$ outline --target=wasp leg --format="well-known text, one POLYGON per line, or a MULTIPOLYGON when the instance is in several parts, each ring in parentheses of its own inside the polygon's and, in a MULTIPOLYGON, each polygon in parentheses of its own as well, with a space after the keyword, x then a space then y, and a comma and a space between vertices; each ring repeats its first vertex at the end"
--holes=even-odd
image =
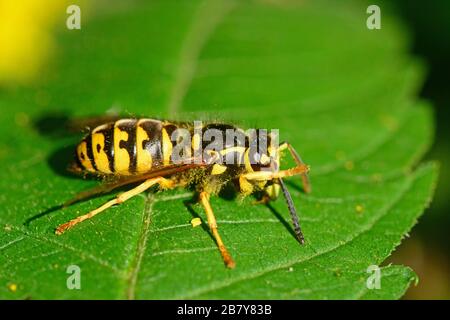
MULTIPOLYGON (((279 148, 279 152, 283 150, 288 149, 292 157, 298 166, 303 165, 304 165, 304 163, 299 155, 295 150, 292 145, 288 142, 282 142, 279 148)), ((309 177, 306 172, 305 174, 302 174, 302 182, 304 187, 304 191, 307 193, 311 193, 311 184, 309 178, 309 177)))
MULTIPOLYGON (((290 194, 283 181, 282 178, 283 177, 295 175, 302 174, 308 171, 308 167, 305 165, 301 165, 291 169, 279 171, 280 172, 264 171, 248 173, 243 175, 246 179, 251 180, 277 180, 280 186, 288 206, 294 228, 294 231, 297 239, 302 245, 305 242, 303 234, 301 230, 299 219, 290 194)), ((265 204, 267 204, 270 199, 270 195, 267 195, 265 204)))
POLYGON ((172 188, 174 184, 171 180, 166 179, 162 177, 156 177, 145 181, 141 184, 134 188, 119 195, 114 199, 107 202, 98 208, 86 214, 73 219, 66 223, 62 224, 56 228, 55 234, 60 235, 77 224, 85 220, 89 219, 114 205, 122 203, 135 196, 143 192, 152 186, 158 184, 164 188, 172 188))
POLYGON ((276 179, 293 176, 298 175, 304 175, 309 172, 309 168, 306 164, 301 164, 291 169, 276 171, 258 171, 242 174, 243 177, 248 180, 253 180, 266 181, 276 179))
POLYGON ((257 205, 263 204, 264 205, 268 204, 272 199, 271 199, 269 195, 265 194, 263 194, 261 198, 252 202, 252 204, 257 205))
POLYGON ((215 239, 222 257, 225 264, 228 268, 235 268, 235 263, 225 246, 218 232, 217 223, 213 211, 209 202, 209 194, 205 192, 200 192, 200 200, 205 210, 207 217, 209 227, 214 238, 215 239))
POLYGON ((63 205, 63 207, 67 207, 77 202, 102 194, 108 193, 117 188, 122 187, 129 184, 139 183, 150 179, 155 178, 166 176, 176 173, 185 171, 192 168, 202 166, 197 164, 184 164, 182 165, 174 165, 168 166, 158 169, 152 170, 149 172, 137 175, 127 176, 108 182, 102 184, 89 190, 83 191, 75 195, 75 197, 67 201, 63 205))

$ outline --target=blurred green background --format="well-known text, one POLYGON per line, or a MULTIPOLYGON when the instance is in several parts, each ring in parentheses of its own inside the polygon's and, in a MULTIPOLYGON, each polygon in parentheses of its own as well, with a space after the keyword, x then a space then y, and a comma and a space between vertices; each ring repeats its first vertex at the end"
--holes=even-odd
POLYGON ((392 257, 392 262, 403 263, 412 267, 420 277, 420 283, 415 287, 411 287, 405 297, 407 299, 450 299, 450 203, 449 199, 450 179, 450 83, 449 75, 450 65, 450 1, 441 1, 400 0, 396 2, 396 12, 408 28, 413 40, 412 54, 426 61, 428 73, 423 87, 420 96, 432 102, 435 109, 435 118, 436 124, 435 141, 426 158, 440 161, 440 175, 439 182, 433 202, 409 237, 392 257))

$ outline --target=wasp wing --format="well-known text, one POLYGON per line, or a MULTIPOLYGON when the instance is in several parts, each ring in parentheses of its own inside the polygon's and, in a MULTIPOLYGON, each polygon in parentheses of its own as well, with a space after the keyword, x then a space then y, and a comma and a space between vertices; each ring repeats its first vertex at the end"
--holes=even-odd
POLYGON ((44 114, 34 120, 34 126, 42 135, 52 137, 59 138, 65 136, 79 135, 80 132, 85 133, 94 128, 103 124, 116 121, 124 117, 118 114, 107 114, 99 116, 83 117, 72 117, 69 115, 61 113, 53 113, 49 114, 44 114))
MULTIPOLYGON (((93 129, 101 125, 118 121, 119 119, 127 118, 122 115, 116 114, 106 114, 101 116, 89 117, 84 117, 72 118, 68 119, 65 125, 68 131, 73 133, 80 132, 88 132, 93 129)), ((133 118, 133 117, 127 116, 133 118)))

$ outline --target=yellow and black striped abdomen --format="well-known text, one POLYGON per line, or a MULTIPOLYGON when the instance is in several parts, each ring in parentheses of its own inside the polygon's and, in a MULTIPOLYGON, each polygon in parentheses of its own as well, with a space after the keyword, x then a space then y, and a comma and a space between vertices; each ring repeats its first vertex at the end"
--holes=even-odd
POLYGON ((77 162, 82 170, 104 174, 128 175, 138 173, 146 172, 152 169, 152 168, 170 164, 170 158, 172 151, 172 143, 169 138, 172 131, 176 129, 175 125, 151 119, 122 119, 115 122, 108 123, 97 127, 78 144, 76 151, 76 156, 77 162))

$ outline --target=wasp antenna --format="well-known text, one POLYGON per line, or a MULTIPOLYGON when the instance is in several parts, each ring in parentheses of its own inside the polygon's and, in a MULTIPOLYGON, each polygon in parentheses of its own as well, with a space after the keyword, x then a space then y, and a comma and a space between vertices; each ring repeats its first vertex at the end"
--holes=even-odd
POLYGON ((280 177, 278 180, 280 185, 287 204, 289 209, 297 240, 302 244, 305 242, 303 234, 301 230, 298 214, 297 213, 293 202, 290 194, 284 182, 280 177))

